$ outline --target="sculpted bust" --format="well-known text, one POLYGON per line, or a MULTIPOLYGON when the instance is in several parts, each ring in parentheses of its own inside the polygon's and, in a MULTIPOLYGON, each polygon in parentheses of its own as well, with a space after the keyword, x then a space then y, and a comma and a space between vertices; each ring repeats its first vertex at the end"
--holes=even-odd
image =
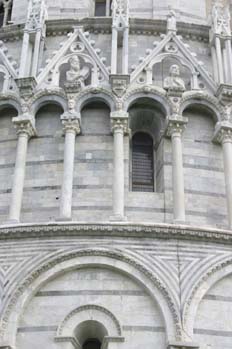
POLYGON ((170 68, 169 76, 164 80, 164 89, 168 90, 185 91, 185 85, 184 81, 180 78, 180 70, 178 65, 172 65, 170 68))
POLYGON ((67 83, 72 84, 77 84, 81 86, 79 87, 84 87, 85 85, 85 81, 87 78, 89 74, 90 69, 86 66, 81 69, 79 57, 76 55, 75 55, 71 57, 68 62, 70 66, 70 68, 66 73, 66 79, 67 83))

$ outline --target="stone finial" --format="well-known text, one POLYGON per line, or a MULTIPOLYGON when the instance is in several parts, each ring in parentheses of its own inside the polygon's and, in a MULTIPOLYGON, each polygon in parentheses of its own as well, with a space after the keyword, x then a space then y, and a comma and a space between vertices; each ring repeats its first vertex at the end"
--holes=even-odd
POLYGON ((167 22, 167 31, 168 35, 170 33, 176 33, 177 29, 176 20, 176 14, 174 10, 171 10, 168 15, 167 22))
POLYGON ((129 23, 129 0, 113 0, 112 2, 111 9, 112 11, 113 25, 117 27, 127 27, 129 23))
POLYGON ((164 79, 164 89, 166 89, 168 91, 175 91, 184 92, 185 90, 185 85, 184 81, 180 78, 180 70, 179 66, 175 64, 170 67, 169 76, 164 79))
POLYGON ((34 31, 38 29, 43 27, 44 24, 47 17, 47 10, 45 2, 45 0, 30 0, 28 8, 27 22, 26 23, 25 29, 29 30, 30 31, 34 31))
POLYGON ((230 19, 231 19, 229 7, 224 5, 221 0, 217 0, 213 2, 212 13, 212 30, 213 34, 223 36, 227 36, 225 37, 231 36, 231 28, 230 19))

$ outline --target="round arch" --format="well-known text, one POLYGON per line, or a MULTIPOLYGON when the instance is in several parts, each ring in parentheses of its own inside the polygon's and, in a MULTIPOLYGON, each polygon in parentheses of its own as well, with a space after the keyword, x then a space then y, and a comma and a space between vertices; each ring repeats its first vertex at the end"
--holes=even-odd
POLYGON ((107 90, 95 88, 88 88, 84 90, 78 95, 78 97, 76 107, 77 113, 81 113, 82 109, 88 104, 92 102, 99 101, 100 101, 106 104, 109 108, 111 112, 116 111, 117 101, 113 94, 109 93, 107 90))
POLYGON ((114 270, 124 274, 131 278, 143 287, 153 300, 158 304, 165 323, 167 339, 171 341, 180 339, 180 320, 178 311, 172 299, 163 283, 142 265, 124 253, 116 251, 104 249, 86 249, 82 250, 70 251, 42 263, 23 281, 19 285, 9 300, 3 312, 2 323, 2 327, 0 331, 0 338, 5 342, 14 347, 15 345, 18 324, 22 313, 27 305, 40 288, 48 282, 63 273, 76 269, 80 269, 88 267, 102 267, 114 270))
POLYGON ((232 258, 225 257, 225 258, 216 264, 215 264, 209 269, 207 271, 201 278, 193 287, 190 295, 187 299, 183 311, 183 316, 185 332, 193 339, 194 333, 194 324, 198 308, 203 298, 212 287, 219 281, 223 279, 223 278, 232 274, 232 258))
POLYGON ((224 111, 222 107, 219 105, 217 100, 211 96, 201 93, 197 93, 189 95, 183 97, 181 101, 180 112, 181 116, 187 108, 194 106, 200 105, 206 107, 212 114, 213 120, 214 118, 215 123, 221 121, 224 111))
POLYGON ((63 109, 63 113, 64 112, 68 110, 68 103, 66 97, 61 93, 58 94, 54 92, 55 93, 48 94, 48 92, 44 91, 44 92, 34 96, 31 107, 34 114, 34 115, 44 106, 50 104, 55 104, 59 106, 63 109))
POLYGON ((11 108, 16 110, 18 115, 20 115, 22 113, 21 104, 20 106, 20 101, 18 99, 14 98, 13 98, 10 96, 1 100, 0 101, 0 110, 1 110, 5 108, 11 108))
POLYGON ((127 112, 139 99, 143 99, 144 98, 149 99, 159 105, 162 112, 164 113, 165 117, 171 113, 171 105, 166 96, 166 92, 162 89, 156 88, 149 86, 143 86, 145 87, 137 88, 133 89, 126 94, 123 99, 124 103, 124 107, 127 112))

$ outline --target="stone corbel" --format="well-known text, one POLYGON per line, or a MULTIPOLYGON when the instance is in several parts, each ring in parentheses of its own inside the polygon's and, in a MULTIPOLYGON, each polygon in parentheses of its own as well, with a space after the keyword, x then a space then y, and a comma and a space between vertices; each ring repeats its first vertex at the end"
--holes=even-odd
POLYGON ((126 340, 124 339, 126 338, 118 336, 116 337, 105 336, 103 340, 103 342, 101 348, 102 349, 119 349, 120 345, 120 343, 122 343, 126 340))
POLYGON ((34 77, 27 77, 23 78, 19 78, 15 79, 15 81, 19 90, 20 96, 24 98, 32 97, 35 89, 37 85, 37 83, 34 77))
POLYGON ((169 342, 167 346, 167 349, 199 349, 199 345, 197 343, 187 342, 169 342))

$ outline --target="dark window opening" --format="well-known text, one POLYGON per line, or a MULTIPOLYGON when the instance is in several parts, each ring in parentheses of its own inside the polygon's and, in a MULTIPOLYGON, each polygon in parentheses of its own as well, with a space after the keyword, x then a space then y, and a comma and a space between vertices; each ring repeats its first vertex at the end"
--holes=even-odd
POLYGON ((98 17, 106 16, 106 1, 102 0, 96 0, 95 5, 95 16, 98 17))
POLYGON ((85 341, 82 347, 82 349, 100 349, 101 347, 101 343, 98 339, 92 338, 93 339, 89 339, 85 341))
POLYGON ((2 5, 0 5, 0 27, 2 27, 4 23, 4 6, 2 5))
POLYGON ((132 191, 141 192, 154 192, 154 163, 153 140, 147 133, 139 132, 133 136, 132 141, 132 191))

